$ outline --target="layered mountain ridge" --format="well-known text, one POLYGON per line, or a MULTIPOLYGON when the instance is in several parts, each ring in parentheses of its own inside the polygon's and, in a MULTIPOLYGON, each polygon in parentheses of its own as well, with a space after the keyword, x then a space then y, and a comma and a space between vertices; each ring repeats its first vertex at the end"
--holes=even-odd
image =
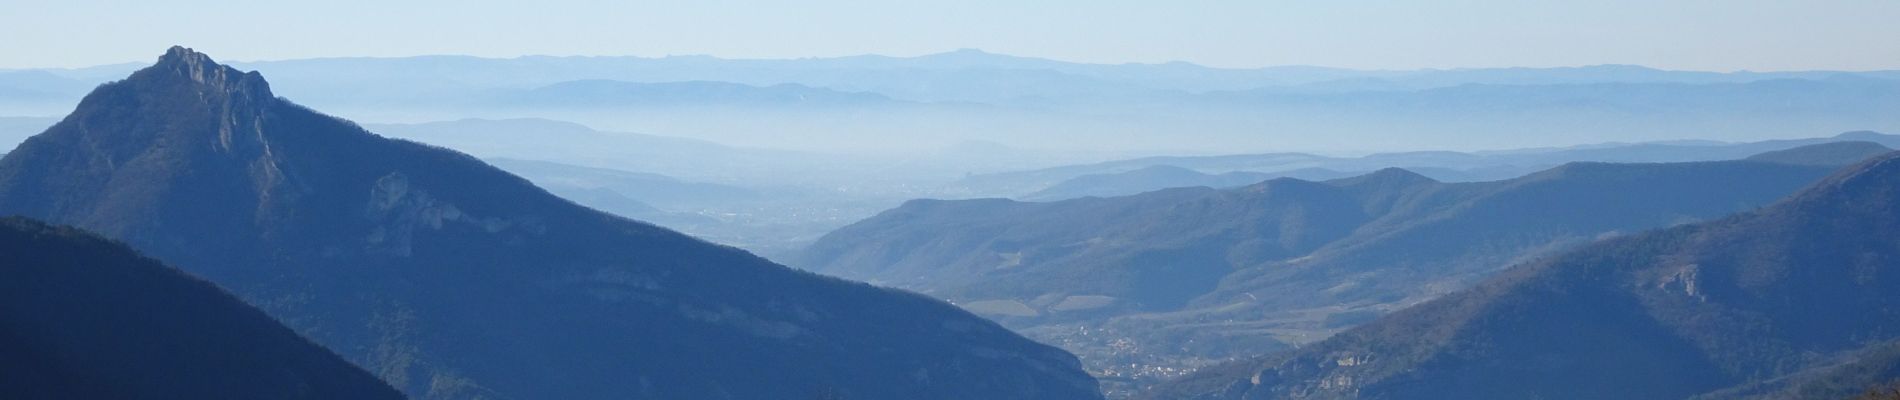
POLYGON ((1279 178, 1233 189, 1175 188, 1129 196, 1038 203, 996 199, 952 201, 918 200, 839 230, 818 241, 791 264, 824 273, 909 288, 946 299, 1081 355, 1089 365, 1142 384, 1232 357, 1256 355, 1306 344, 1387 313, 1467 287, 1510 265, 1590 243, 1655 228, 1711 219, 1769 204, 1829 173, 1832 167, 1758 160, 1651 164, 1573 163, 1511 180, 1447 184, 1404 169, 1385 169, 1361 176, 1319 182, 1279 178))
POLYGON ((1206 371, 1149 393, 1156 399, 1548 398, 1844 398, 1900 375, 1894 368, 1896 288, 1900 288, 1900 243, 1893 240, 1900 227, 1900 153, 1890 153, 1841 171, 1773 206, 1722 219, 1614 239, 1520 266, 1473 288, 1403 311, 1305 348, 1206 371))
POLYGON ((1166 188, 1192 186, 1231 187, 1279 176, 1316 180, 1331 179, 1362 174, 1384 168, 1402 168, 1446 182, 1476 182, 1508 179, 1574 162, 1658 163, 1737 160, 1767 153, 1819 145, 1834 150, 1827 153, 1812 147, 1804 151, 1820 162, 1831 163, 1854 159, 1850 153, 1871 156, 1876 148, 1900 146, 1900 136, 1869 131, 1850 131, 1827 137, 1754 141, 1750 142, 1676 141, 1626 143, 1602 143, 1590 145, 1468 152, 1422 151, 1371 154, 1359 157, 1341 157, 1299 153, 1236 154, 1207 156, 1156 156, 1027 170, 970 175, 956 184, 971 192, 1034 201, 1048 201, 1090 196, 1128 195, 1166 188), (1235 180, 1250 176, 1261 178, 1236 184, 1235 180))
MULTIPOLYGON (((1048 291, 1101 293, 1119 297, 1147 290, 1135 287, 1146 284, 1180 284, 1185 270, 1154 271, 1171 276, 1167 280, 1137 279, 1127 273, 1168 263, 1191 269, 1191 258, 1215 265, 1199 286, 1245 283, 1223 275, 1264 264, 1271 270, 1359 270, 1350 266, 1424 262, 1436 250, 1453 265, 1477 249, 1458 241, 1503 240, 1509 250, 1487 252, 1508 256, 1558 240, 1584 239, 1687 220, 1715 217, 1772 201, 1829 172, 1829 167, 1749 161, 1659 164, 1574 163, 1512 180, 1471 183, 1444 183, 1403 169, 1391 168, 1356 177, 1317 182, 1281 177, 1234 189, 1178 188, 1122 197, 1088 198, 1043 203, 993 199, 944 201, 918 200, 835 232, 812 246, 797 264, 821 272, 914 288, 953 298, 986 295, 1034 297, 1048 291), (1072 278, 1117 276, 1129 279, 1118 281, 1028 278, 1056 275, 1072 278), (1380 255, 1398 260, 1346 261, 1341 259, 1380 255), (1309 267, 1328 263, 1342 264, 1329 268, 1309 267), (1453 241, 1426 246, 1425 240, 1453 241), (1480 240, 1488 233, 1506 236, 1480 240)), ((1153 303, 1179 305, 1206 292, 1181 292, 1158 298, 1130 296, 1131 305, 1153 303)), ((1151 310, 1171 308, 1151 304, 1138 307, 1151 310)))

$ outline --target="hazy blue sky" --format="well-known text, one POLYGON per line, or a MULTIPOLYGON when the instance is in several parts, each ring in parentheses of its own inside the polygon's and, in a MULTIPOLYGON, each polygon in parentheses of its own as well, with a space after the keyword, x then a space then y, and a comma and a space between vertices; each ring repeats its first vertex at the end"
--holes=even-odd
POLYGON ((1087 62, 1151 62, 1181 60, 1216 66, 1316 65, 1384 69, 1515 66, 1567 66, 1612 63, 1699 70, 1900 69, 1900 0, 1533 0, 1487 1, 1273 0, 1239 1, 1010 0, 888 1, 828 0, 749 2, 721 0, 648 2, 593 0, 346 0, 304 1, 110 0, 6 0, 0 23, 0 68, 90 65, 149 60, 171 44, 184 44, 230 61, 342 56, 397 56, 422 54, 521 55, 635 55, 704 54, 740 58, 781 58, 862 54, 917 55, 961 48, 1087 62))

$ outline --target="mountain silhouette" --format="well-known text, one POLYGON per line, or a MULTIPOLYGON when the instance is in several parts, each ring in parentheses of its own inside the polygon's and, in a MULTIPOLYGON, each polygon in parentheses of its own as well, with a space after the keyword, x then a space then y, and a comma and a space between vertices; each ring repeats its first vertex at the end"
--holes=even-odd
POLYGON ((261 75, 224 66, 193 50, 175 46, 155 64, 93 91, 65 119, 0 160, 0 214, 17 214, 92 230, 217 283, 416 398, 797 398, 1036 399, 1100 398, 1093 381, 1071 355, 1024 338, 947 304, 923 296, 791 270, 742 251, 575 205, 463 153, 373 135, 356 125, 276 98, 261 75))

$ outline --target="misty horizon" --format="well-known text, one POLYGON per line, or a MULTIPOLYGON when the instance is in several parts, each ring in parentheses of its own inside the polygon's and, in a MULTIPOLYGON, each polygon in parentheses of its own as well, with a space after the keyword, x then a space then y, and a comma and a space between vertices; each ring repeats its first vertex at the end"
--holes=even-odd
MULTIPOLYGON (((1893 131, 1900 127, 1900 118, 1880 111, 1900 87, 1900 71, 1695 72, 1617 65, 1579 67, 1422 70, 1358 70, 1309 67, 1222 69, 1190 64, 1089 64, 965 50, 914 57, 863 56, 785 59, 728 59, 708 57, 493 57, 451 56, 323 58, 231 63, 271 75, 279 92, 335 114, 370 123, 421 123, 464 119, 542 118, 580 123, 600 130, 698 139, 734 146, 827 153, 909 157, 991 143, 1021 150, 1105 157, 1153 155, 1294 152, 1346 155, 1412 151, 1486 151, 1660 141, 1708 140, 1728 142, 1802 138, 1856 130, 1893 131), (1812 110, 1776 103, 1789 95, 1854 105, 1857 109, 1812 110), (333 69, 359 70, 363 75, 340 80, 333 69)), ((16 78, 0 81, 0 100, 0 116, 47 117, 60 114, 85 90, 133 66, 111 65, 91 68, 0 71, 16 78)))
POLYGON ((1060 1, 1029 3, 995 1, 882 4, 830 0, 792 3, 606 3, 560 0, 535 3, 418 1, 395 4, 347 0, 320 7, 280 4, 223 5, 205 0, 175 0, 164 5, 116 0, 19 4, 14 18, 0 25, 0 35, 19 38, 60 37, 65 46, 35 40, 0 42, 0 68, 39 66, 71 67, 137 61, 154 48, 186 43, 233 60, 277 60, 340 56, 392 56, 457 53, 503 58, 529 54, 619 55, 714 54, 734 58, 768 59, 865 54, 921 55, 965 48, 1091 63, 1188 61, 1203 65, 1244 68, 1279 65, 1321 65, 1360 69, 1396 69, 1621 64, 1703 71, 1874 70, 1895 68, 1896 50, 1853 44, 1900 34, 1887 18, 1900 12, 1900 4, 1860 0, 1830 0, 1796 3, 1762 0, 1703 3, 1659 3, 1628 0, 1581 3, 1542 0, 1505 3, 1384 2, 1379 4, 1199 1, 1190 4, 1060 1), (90 19, 95 29, 72 33, 57 21, 90 19), (222 25, 174 23, 196 19, 227 21, 222 25), (380 13, 366 16, 349 10, 374 7, 380 13), (344 30, 323 21, 349 21, 344 30), (495 29, 526 25, 537 29, 495 29))

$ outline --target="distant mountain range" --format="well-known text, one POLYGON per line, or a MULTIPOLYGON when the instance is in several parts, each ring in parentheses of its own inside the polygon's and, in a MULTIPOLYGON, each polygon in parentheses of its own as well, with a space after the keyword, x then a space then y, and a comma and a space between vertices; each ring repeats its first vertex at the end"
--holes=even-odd
POLYGON ((111 78, 101 77, 95 79, 90 76, 80 78, 67 75, 72 71, 48 70, 13 70, 0 72, 0 117, 57 115, 71 110, 71 106, 90 88, 111 78))
MULTIPOLYGON (((915 57, 866 56, 791 60, 737 60, 706 57, 529 57, 499 59, 454 56, 308 59, 239 64, 277 77, 278 89, 319 107, 367 121, 421 121, 479 117, 496 119, 528 116, 568 120, 617 131, 654 132, 756 147, 872 154, 925 151, 966 140, 983 140, 1021 147, 1105 151, 1150 150, 1220 152, 1295 149, 1335 151, 1503 148, 1613 141, 1698 138, 1757 140, 1796 132, 1900 129, 1900 117, 1885 111, 1900 108, 1900 71, 1809 71, 1776 73, 1664 71, 1634 66, 1377 71, 1306 67, 1219 69, 1183 63, 1100 65, 1006 56, 971 50, 915 57)), ((0 71, 0 115, 42 116, 63 114, 87 90, 132 68, 116 65, 95 68, 0 71)))
MULTIPOLYGON (((1827 174, 1833 167, 1750 161, 1651 164, 1573 163, 1511 180, 1447 184, 1401 169, 1387 169, 1356 177, 1317 182, 1280 178, 1234 189, 1178 188, 1127 196, 1033 203, 996 199, 950 201, 917 200, 825 235, 790 263, 813 271, 918 290, 956 303, 1082 355, 1092 368, 1114 368, 1117 375, 1151 383, 1169 369, 1191 368, 1206 361, 1253 354, 1315 340, 1391 311, 1462 288, 1516 262, 1637 231, 1714 218, 1768 204, 1827 174), (1132 372, 1121 368, 1130 364, 1145 366, 1132 372)), ((1812 152, 1843 156, 1835 165, 1856 161, 1856 155, 1819 147, 1812 152)))
POLYGON ((1845 169, 1775 205, 1726 218, 1612 239, 1519 266, 1475 287, 1392 315, 1302 348, 1211 370, 1154 390, 1151 399, 1341 399, 1364 398, 1555 399, 1652 398, 1656 399, 1845 398, 1899 377, 1900 320, 1900 244, 1900 154, 1891 154, 1845 169))
POLYGON ((1861 141, 1844 141, 1811 145, 1785 150, 1774 151, 1751 156, 1746 160, 1798 165, 1840 166, 1840 160, 1858 160, 1867 159, 1894 151, 1894 149, 1875 142, 1861 141))
POLYGON ((1094 399, 1101 394, 1071 354, 1023 338, 979 317, 923 296, 790 270, 733 248, 715 245, 664 229, 580 207, 465 154, 373 134, 346 120, 330 117, 276 97, 260 74, 223 66, 187 48, 172 48, 157 63, 95 90, 68 117, 0 159, 0 214, 22 215, 95 231, 219 285, 416 398, 749 398, 1094 399))
POLYGON ((1168 188, 1183 187, 1197 187, 1224 188, 1243 186, 1281 177, 1309 180, 1324 180, 1348 177, 1356 174, 1320 168, 1308 168, 1272 173, 1244 171, 1236 171, 1217 174, 1210 174, 1170 165, 1155 165, 1125 172, 1084 175, 1069 179, 1020 197, 1027 201, 1051 201, 1087 197, 1109 197, 1130 195, 1168 188))
MULTIPOLYGON (((1640 163, 1733 160, 1764 153, 1817 144, 1844 142, 1868 142, 1857 147, 1864 154, 1875 147, 1900 148, 1900 136, 1857 130, 1825 138, 1771 140, 1745 143, 1695 142, 1610 143, 1586 146, 1475 152, 1418 152, 1373 154, 1361 157, 1331 157, 1300 153, 1149 157, 1021 171, 974 175, 963 179, 954 185, 970 193, 1044 201, 1090 196, 1126 195, 1174 187, 1205 186, 1219 188, 1243 185, 1250 178, 1291 177, 1313 179, 1327 179, 1364 173, 1383 168, 1404 168, 1442 181, 1455 182, 1501 180, 1572 162, 1635 162, 1640 163)), ((1816 162, 1831 164, 1855 157, 1822 155, 1816 162)), ((1838 149, 1855 152, 1855 145, 1838 149)))
POLYGON ((311 75, 325 75, 337 68, 364 70, 373 78, 412 81, 504 82, 516 86, 538 86, 579 79, 606 79, 642 82, 719 81, 765 86, 783 83, 885 93, 917 101, 963 101, 986 102, 1026 98, 1156 91, 1195 92, 1265 88, 1389 88, 1415 90, 1474 84, 1543 85, 1608 83, 1737 83, 1781 79, 1822 79, 1835 76, 1900 78, 1897 71, 1855 72, 1825 71, 1757 73, 1720 73, 1659 70, 1637 66, 1613 65, 1561 68, 1508 68, 1398 71, 1370 71, 1302 66, 1237 69, 1212 68, 1186 63, 1146 64, 1088 64, 995 54, 971 49, 915 57, 861 56, 775 60, 724 59, 704 56, 650 57, 526 57, 505 59, 447 56, 392 58, 343 58, 244 63, 236 65, 282 75, 300 81, 311 75), (958 88, 952 83, 993 82, 958 88))
POLYGON ((236 398, 279 399, 400 399, 404 396, 375 377, 302 337, 261 312, 211 284, 144 257, 118 243, 76 229, 50 226, 22 218, 0 218, 0 304, 0 393, 11 399, 115 398, 120 399, 236 398))
POLYGON ((520 107, 565 108, 608 108, 632 106, 676 107, 683 106, 799 106, 822 107, 892 105, 901 103, 879 94, 858 92, 844 92, 789 83, 763 87, 725 82, 699 81, 648 83, 602 80, 580 80, 558 83, 529 90, 498 93, 485 100, 478 100, 482 105, 520 107))

